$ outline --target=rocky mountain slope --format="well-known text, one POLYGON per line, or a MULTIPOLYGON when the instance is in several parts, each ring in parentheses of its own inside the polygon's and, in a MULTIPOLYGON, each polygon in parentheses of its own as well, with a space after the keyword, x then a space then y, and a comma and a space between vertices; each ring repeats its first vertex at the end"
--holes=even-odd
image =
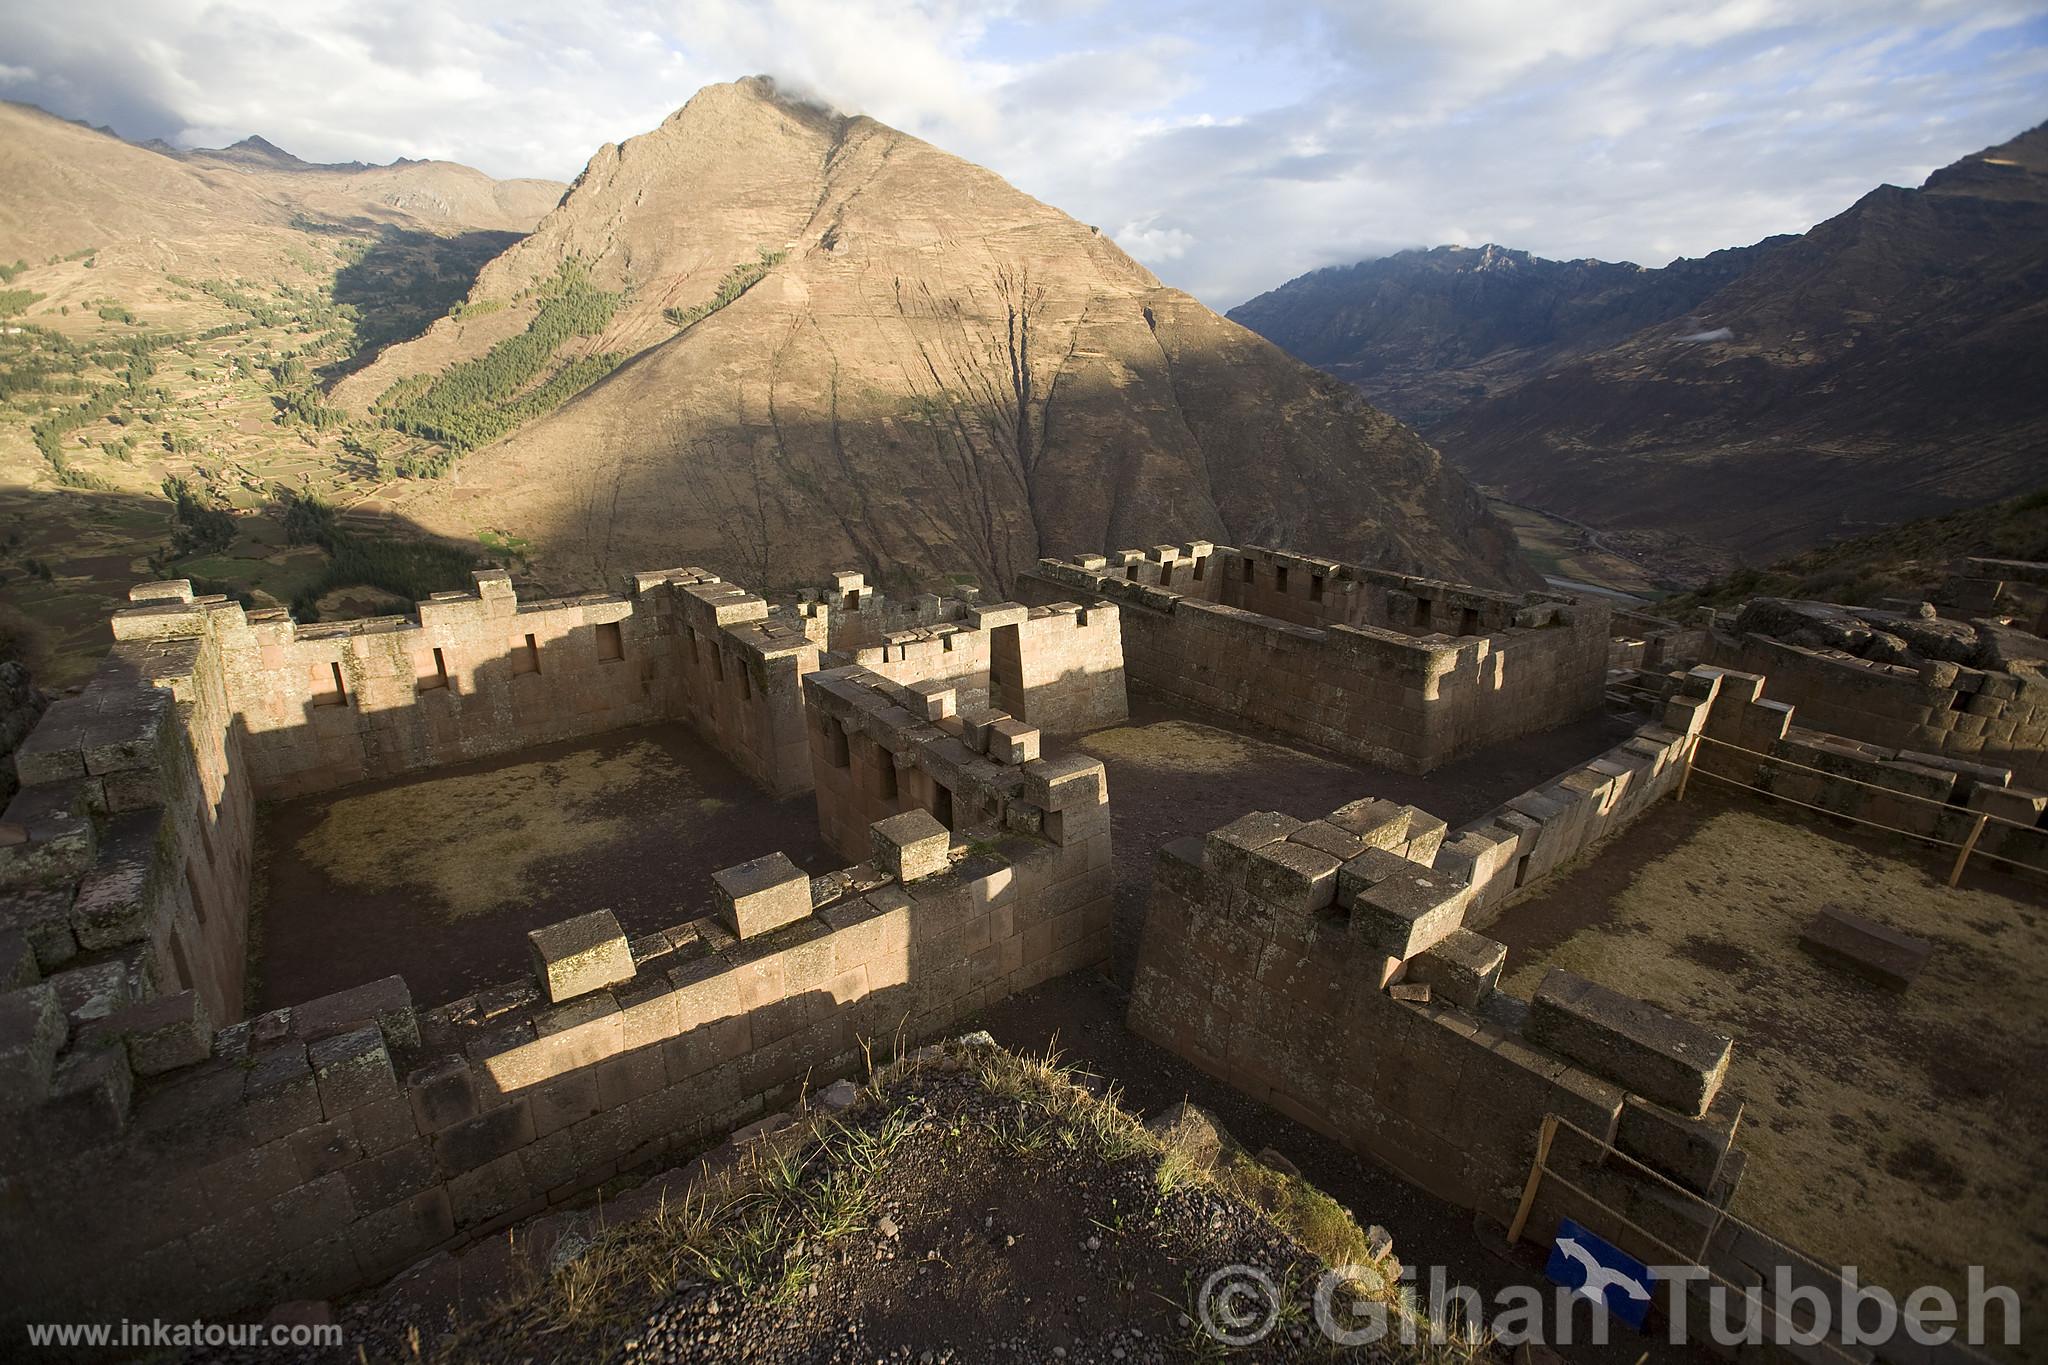
POLYGON ((392 497, 403 514, 445 535, 511 534, 532 544, 546 578, 604 582, 627 567, 699 558, 742 580, 778 587, 848 564, 899 581, 957 574, 999 589, 1039 555, 1206 537, 1275 542, 1496 585, 1530 582, 1507 530, 1427 443, 1341 385, 1159 282, 1106 238, 972 165, 881 124, 796 103, 759 78, 705 89, 655 131, 600 150, 555 212, 481 273, 465 307, 337 387, 333 401, 473 450, 449 479, 408 483, 392 497), (507 436, 490 412, 533 396, 534 419, 507 436), (548 398, 594 372, 605 376, 556 409, 548 398))
POLYGON ((1560 358, 1618 342, 1640 329, 1691 310, 1770 246, 1766 243, 1654 269, 1593 259, 1555 261, 1497 245, 1409 250, 1375 260, 1315 271, 1235 307, 1227 315, 1312 364, 1359 386, 1376 405, 1425 430, 1478 399, 1515 388, 1560 358))
POLYGON ((1553 263, 1502 250, 1426 252, 1307 276, 1239 308, 1232 316, 1360 385, 1370 397, 1412 415, 1460 468, 1515 500, 1601 527, 1697 536, 1762 561, 1844 534, 2005 497, 2037 483, 2048 422, 2048 390, 2039 381, 2040 356, 2048 352, 2048 126, 1939 170, 1917 191, 1884 186, 1808 232, 1653 270, 1591 262, 1553 263))

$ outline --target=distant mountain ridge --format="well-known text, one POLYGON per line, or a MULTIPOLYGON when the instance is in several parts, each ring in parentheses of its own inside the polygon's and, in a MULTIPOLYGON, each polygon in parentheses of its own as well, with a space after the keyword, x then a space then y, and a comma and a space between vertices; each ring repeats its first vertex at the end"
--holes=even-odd
POLYGON ((1591 259, 1556 261, 1494 244, 1478 247, 1440 246, 1312 272, 1230 310, 1227 315, 1321 369, 1359 385, 1377 405, 1425 429, 1476 399, 1509 387, 1558 357, 1618 341, 1643 327, 1686 313, 1785 237, 1655 269, 1591 259))
POLYGON ((1883 186, 1812 230, 1653 269, 1593 261, 1555 262, 1500 248, 1437 248, 1305 275, 1232 310, 1231 317, 1359 387, 1374 401, 1415 423, 1464 471, 1512 499, 1600 527, 1701 538, 1760 561, 1903 519, 1993 501, 2037 484, 2048 437, 2048 388, 2038 377, 2048 346, 2048 125, 1937 170, 1918 190, 1883 186))
POLYGON ((309 163, 255 135, 224 149, 182 149, 123 140, 112 130, 57 116, 31 105, 0 100, 0 172, 11 189, 0 200, 0 252, 34 261, 92 246, 112 256, 132 255, 163 268, 210 268, 230 237, 247 250, 251 233, 264 238, 309 221, 526 233, 559 199, 567 186, 545 180, 499 180, 459 163, 401 160, 385 165, 309 163))

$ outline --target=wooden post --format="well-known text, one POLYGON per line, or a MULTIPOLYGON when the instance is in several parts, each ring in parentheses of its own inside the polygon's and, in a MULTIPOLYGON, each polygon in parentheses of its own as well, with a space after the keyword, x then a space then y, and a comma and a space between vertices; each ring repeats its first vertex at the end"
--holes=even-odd
POLYGON ((1688 746, 1675 796, 1676 801, 1683 802, 1702 736, 1695 734, 1688 746))
POLYGON ((1702 1242, 1701 1248, 1696 1264, 1704 1268, 1709 1266, 1709 1258, 1714 1240, 1726 1216, 1725 1209, 1716 1207, 1702 1242))
POLYGON ((1533 1207, 1558 1124, 1558 1117, 1553 1114, 1546 1114, 1541 1125, 1537 1150, 1514 1218, 1508 1230, 1508 1244, 1511 1248, 1518 1244, 1533 1207))
POLYGON ((1953 888, 1958 885, 1967 863, 1988 823, 1988 814, 1980 813, 1964 843, 1961 847, 1948 880, 1948 886, 1953 888))

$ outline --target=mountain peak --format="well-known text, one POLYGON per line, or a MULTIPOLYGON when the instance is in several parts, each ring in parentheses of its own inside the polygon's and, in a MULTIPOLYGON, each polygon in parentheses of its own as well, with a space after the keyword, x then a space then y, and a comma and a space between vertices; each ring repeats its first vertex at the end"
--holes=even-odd
POLYGON ((448 318, 338 384, 333 401, 363 411, 401 380, 427 380, 489 351, 569 287, 602 297, 589 333, 563 343, 560 361, 583 364, 590 386, 517 427, 419 427, 484 435, 463 458, 463 482, 407 488, 404 514, 436 531, 486 503, 506 522, 549 529, 557 572, 585 572, 596 549, 571 508, 591 476, 618 482, 620 505, 646 508, 603 554, 692 554, 746 582, 804 581, 839 564, 913 579, 965 573, 997 593, 1040 555, 1190 535, 1282 539, 1336 554, 1506 585, 1526 581, 1509 533, 1419 439, 1337 386, 1168 288, 1104 236, 970 163, 868 118, 843 115, 767 76, 705 88, 655 130, 599 150, 557 210, 479 275, 471 298, 507 301, 487 328, 448 318), (1339 468, 1354 475, 1305 506, 1291 494, 1339 468), (755 508, 772 523, 746 545, 731 540, 755 508))
POLYGON ((224 148, 216 149, 194 149, 190 155, 291 169, 310 169, 314 165, 279 147, 262 136, 252 134, 224 148))
POLYGON ((701 120, 743 120, 766 112, 788 117, 806 126, 830 131, 844 124, 848 119, 825 100, 767 74, 758 74, 702 88, 665 120, 662 127, 701 120))

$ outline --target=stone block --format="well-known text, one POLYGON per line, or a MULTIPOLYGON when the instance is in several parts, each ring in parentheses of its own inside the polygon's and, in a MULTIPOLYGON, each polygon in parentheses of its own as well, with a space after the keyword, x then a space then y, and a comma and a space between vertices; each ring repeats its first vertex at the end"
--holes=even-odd
POLYGON ((479 1109, 479 1098, 474 1074, 468 1061, 461 1056, 448 1055, 415 1069, 406 1079, 407 1096, 419 1131, 430 1134, 476 1115, 479 1109))
POLYGON ((536 1139, 527 1103, 522 1099, 457 1124, 436 1134, 432 1140, 437 1167, 445 1174, 453 1176, 482 1167, 511 1154, 536 1139))
POLYGON ((678 1030, 678 1004, 676 990, 667 973, 663 972, 617 988, 613 993, 621 1012, 622 1046, 628 1050, 649 1046, 673 1036, 678 1030))
POLYGON ((1435 945, 1459 927, 1471 889, 1433 870, 1410 864, 1414 871, 1394 874, 1358 894, 1351 908, 1350 932, 1374 951, 1405 961, 1435 945))
POLYGON ((155 1075, 207 1060, 211 1053, 213 1033, 205 1005, 195 990, 185 990, 172 995, 160 996, 117 1012, 106 1021, 110 1030, 123 1038, 133 1070, 139 1075, 155 1075))
POLYGON ((32 1120, 49 1150, 74 1152, 96 1146, 117 1137, 126 1126, 133 1090, 133 1077, 124 1052, 118 1048, 76 1048, 60 1059, 53 1071, 49 1095, 32 1120))
POLYGON ((1405 978, 1430 985, 1437 1000, 1467 1009, 1476 1009, 1497 984, 1507 956, 1505 946, 1461 926, 1409 961, 1405 978))
POLYGON ((1440 818, 1413 806, 1402 808, 1407 820, 1406 839, 1400 850, 1412 861, 1425 864, 1433 862, 1448 832, 1447 823, 1440 818))
POLYGON ((395 1093, 396 1079, 381 1028, 369 1023, 347 1033, 330 1036, 308 1046, 308 1057, 325 1114, 330 1118, 395 1093))
POLYGON ((1733 1040, 1643 1002, 1558 968, 1552 968, 1533 995, 1526 1033, 1531 1041, 1576 1062, 1638 1094, 1691 1117, 1703 1117, 1726 1076, 1733 1040))
POLYGON ((875 823, 870 828, 870 842, 877 868, 899 881, 906 883, 946 871, 949 865, 950 834, 938 820, 924 810, 911 810, 875 823))
POLYGON ((1918 977, 1935 948, 1931 942, 1898 931, 1835 905, 1825 905, 1800 932, 1799 944, 1808 954, 1840 966, 1892 991, 1904 991, 1918 977))
POLYGON ((784 854, 778 851, 714 873, 713 879, 725 927, 742 939, 758 936, 807 918, 811 912, 810 879, 784 854))
POLYGON ((349 1228, 348 1239, 360 1264, 370 1273, 397 1269, 420 1257, 453 1235, 454 1223, 447 1190, 431 1187, 394 1206, 368 1213, 349 1228))
POLYGON ((1702 1117, 1685 1116, 1635 1094, 1625 1098, 1615 1140, 1617 1148, 1700 1194, 1712 1194, 1734 1144, 1743 1114, 1743 1104, 1724 1088, 1702 1117))
POLYGON ((1515 858, 1516 840, 1510 833, 1490 825, 1485 833, 1468 829, 1441 845, 1433 862, 1436 869, 1472 886, 1484 895, 1496 880, 1511 875, 1509 869, 1515 858))
POLYGON ((1372 847, 1397 850, 1408 842, 1408 815, 1413 808, 1382 799, 1366 798, 1348 804, 1327 816, 1327 822, 1353 835, 1372 847))
POLYGON ((39 972, 48 975, 75 957, 79 949, 68 914, 74 897, 72 885, 66 885, 45 888, 24 888, 0 893, 0 931, 18 932, 28 944, 39 972))
POLYGON ((992 761, 1017 767, 1040 757, 1041 734, 1037 728, 1015 719, 1005 719, 994 723, 988 728, 986 754, 992 761))
POLYGON ((354 1207, 367 1211, 381 1210, 426 1190, 435 1183, 435 1169, 429 1144, 422 1140, 414 1140, 347 1168, 344 1176, 354 1207))
POLYGON ((623 1051, 624 1045, 624 1017, 616 999, 609 991, 580 997, 539 1014, 531 1022, 536 1041, 528 1048, 531 1073, 551 1077, 596 1064, 623 1051))
POLYGON ((961 742, 971 751, 981 753, 986 751, 991 727, 1009 718, 1008 713, 985 706, 966 709, 960 712, 958 718, 961 724, 961 742))
POLYGON ((1253 853, 1288 839, 1304 822, 1278 812, 1252 812, 1223 827, 1209 832, 1204 839, 1202 861, 1204 870, 1212 876, 1240 886, 1248 874, 1253 853))
POLYGON ((1290 841, 1323 851, 1343 862, 1355 857, 1365 851, 1367 844, 1355 835, 1327 821, 1313 821, 1303 825, 1289 836, 1290 841))
POLYGON ((409 989, 401 976, 393 975, 294 1007, 292 1014, 295 1031, 308 1042, 352 1030, 370 1021, 380 1026, 392 1048, 418 1047, 419 1039, 417 1019, 409 989))
MULTIPOLYGON (((538 929, 528 934, 537 976, 550 1001, 558 1003, 632 978, 636 970, 626 937, 613 911, 600 910, 538 929)), ((805 913, 808 913, 808 883, 804 882, 805 913)), ((727 872, 715 875, 722 889, 727 872)))
POLYGON ((1107 786, 1104 768, 1100 761, 1080 754, 1071 754, 1058 757, 1027 762, 1023 767, 1026 800, 1046 811, 1064 811, 1078 807, 1099 805, 1107 799, 1107 786))
POLYGON ((1297 842, 1280 841, 1252 850, 1246 862, 1244 886, 1248 893, 1289 913, 1304 916, 1334 903, 1337 877, 1341 863, 1333 855, 1297 842))
POLYGON ((518 1209, 532 1199, 533 1189, 524 1165, 515 1151, 451 1178, 447 1183, 447 1192, 456 1225, 463 1228, 472 1228, 518 1209))
POLYGON ((375 1156, 420 1135, 407 1094, 400 1092, 372 1102, 351 1112, 349 1119, 366 1154, 375 1156))
POLYGON ((0 930, 0 993, 32 985, 41 979, 35 954, 25 935, 17 930, 0 930))
POLYGON ((1020 626, 1029 620, 1029 608, 1018 603, 1006 602, 984 607, 969 608, 967 619, 974 629, 985 631, 1007 626, 1020 626))
POLYGON ((957 689, 952 683, 939 681, 922 681, 907 686, 908 700, 915 702, 913 713, 921 719, 935 722, 954 715, 957 701, 957 689))
POLYGON ((291 1135, 280 1144, 290 1149, 302 1181, 312 1181, 348 1167, 361 1159, 364 1154, 354 1134, 349 1116, 343 1113, 339 1118, 311 1126, 291 1135))
POLYGON ((133 812, 112 817, 101 840, 100 853, 91 870, 80 880, 71 912, 74 933, 83 949, 107 948, 140 941, 149 934, 149 892, 158 832, 163 818, 161 810, 133 812))
POLYGON ((252 1054, 243 1076, 243 1115, 253 1138, 261 1143, 318 1123, 324 1117, 315 1080, 303 1044, 289 1043, 252 1054))
POLYGON ((1368 847, 1364 852, 1349 860, 1339 869, 1337 895, 1339 903, 1348 907, 1354 904, 1359 896, 1391 877, 1399 875, 1426 875, 1426 870, 1396 853, 1380 847, 1368 847))
POLYGON ((0 994, 0 1109, 24 1109, 41 1102, 49 1094, 56 1060, 68 1033, 65 1014, 52 987, 45 984, 0 994))
POLYGON ((126 963, 117 959, 69 967, 50 978, 49 984, 56 990, 59 1002, 75 1030, 108 1018, 131 1003, 133 982, 126 963))

